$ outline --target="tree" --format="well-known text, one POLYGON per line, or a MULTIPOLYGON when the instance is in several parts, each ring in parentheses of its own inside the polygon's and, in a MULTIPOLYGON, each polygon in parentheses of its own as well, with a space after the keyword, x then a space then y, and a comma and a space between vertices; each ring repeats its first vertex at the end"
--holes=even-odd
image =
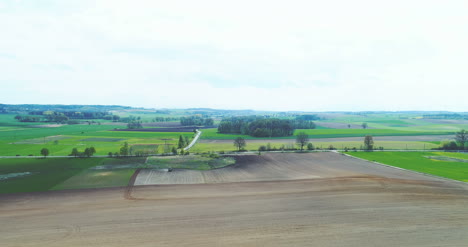
POLYGON ((351 124, 348 124, 348 128, 351 128, 351 124))
POLYGON ((88 157, 93 156, 91 155, 95 155, 93 154, 97 152, 96 151, 94 147, 89 147, 91 148, 86 148, 84 154, 88 157))
POLYGON ((43 155, 45 159, 49 154, 49 150, 46 148, 42 148, 40 152, 42 156, 43 155))
POLYGON ((85 148, 84 155, 87 155, 85 156, 90 157, 91 156, 91 152, 89 148, 85 148))
POLYGON ((178 147, 179 149, 184 148, 186 146, 185 141, 182 135, 179 136, 178 147))
POLYGON ((368 128, 368 124, 364 122, 364 123, 361 124, 362 128, 364 129, 368 128))
POLYGON ((120 148, 120 155, 122 155, 127 156, 129 152, 129 149, 128 144, 129 143, 125 142, 123 147, 120 148))
POLYGON ((237 137, 234 141, 234 146, 237 147, 238 151, 239 151, 243 150, 246 145, 245 139, 241 137, 237 137))
POLYGON ((75 157, 77 157, 79 154, 79 152, 77 148, 73 148, 71 154, 69 154, 75 157))
POLYGON ((364 139, 364 146, 366 150, 373 150, 374 140, 373 142, 373 137, 369 135, 366 135, 364 139))
POLYGON ((173 146, 171 151, 172 151, 173 154, 176 155, 178 154, 177 149, 175 146, 173 146))
POLYGON ((86 157, 91 157, 96 151, 94 147, 89 147, 91 148, 86 148, 84 152, 84 155, 88 156, 86 157))
POLYGON ((467 131, 463 129, 461 131, 457 132, 456 133, 455 139, 460 145, 460 149, 463 150, 465 149, 465 144, 468 140, 468 131, 467 131))
POLYGON ((299 147, 300 145, 300 150, 303 151, 303 147, 309 142, 309 138, 307 134, 304 132, 300 132, 300 134, 299 132, 297 136, 296 134, 296 143, 299 147))

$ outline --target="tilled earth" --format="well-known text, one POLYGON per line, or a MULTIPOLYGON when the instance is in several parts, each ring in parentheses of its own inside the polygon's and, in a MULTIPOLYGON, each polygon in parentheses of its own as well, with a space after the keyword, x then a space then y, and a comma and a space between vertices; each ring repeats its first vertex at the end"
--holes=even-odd
POLYGON ((259 156, 241 156, 237 165, 229 168, 248 172, 250 181, 240 179, 238 173, 232 180, 227 172, 222 179, 195 184, 177 184, 134 186, 123 188, 65 191, 9 195, 0 195, 0 246, 465 246, 468 242, 468 184, 435 178, 383 166, 333 153, 287 154, 278 153, 259 156), (265 176, 272 176, 270 180, 255 181, 255 175, 263 171, 265 176), (291 170, 295 175, 280 177, 281 172, 291 170))

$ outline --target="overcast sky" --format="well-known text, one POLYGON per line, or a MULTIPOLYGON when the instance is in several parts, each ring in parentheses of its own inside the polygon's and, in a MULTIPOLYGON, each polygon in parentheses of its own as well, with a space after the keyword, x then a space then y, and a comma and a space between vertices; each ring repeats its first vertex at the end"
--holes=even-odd
POLYGON ((354 0, 257 1, 153 0, 149 1, 89 0, 0 0, 0 103, 15 104, 29 103, 44 104, 113 104, 157 108, 183 108, 202 107, 235 109, 328 111, 333 110, 435 110, 468 111, 468 1, 354 0))

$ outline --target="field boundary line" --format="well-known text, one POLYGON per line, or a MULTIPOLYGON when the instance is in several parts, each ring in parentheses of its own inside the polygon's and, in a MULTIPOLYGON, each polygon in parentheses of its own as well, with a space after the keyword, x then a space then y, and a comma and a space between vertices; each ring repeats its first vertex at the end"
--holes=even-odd
POLYGON ((138 168, 132 175, 124 192, 124 198, 128 200, 133 200, 137 199, 131 196, 133 195, 131 195, 136 179, 138 175, 142 169, 143 168, 138 168))
POLYGON ((387 167, 399 170, 415 173, 431 177, 448 181, 452 182, 456 182, 461 183, 465 185, 468 184, 468 182, 465 182, 448 178, 435 175, 427 173, 411 170, 403 168, 390 165, 378 162, 365 159, 353 156, 348 154, 340 153, 341 154, 346 156, 364 161, 366 161, 370 163, 373 163, 378 165, 387 167))

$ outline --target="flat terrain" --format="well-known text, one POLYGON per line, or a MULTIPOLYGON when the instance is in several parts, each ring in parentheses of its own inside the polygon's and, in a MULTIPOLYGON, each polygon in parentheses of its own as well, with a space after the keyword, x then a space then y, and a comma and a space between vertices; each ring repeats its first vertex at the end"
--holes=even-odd
POLYGON ((425 173, 457 180, 465 182, 468 182, 468 153, 433 152, 348 152, 348 154, 354 156, 368 160, 376 161, 385 164, 425 173))
POLYGON ((244 176, 233 171, 212 181, 196 184, 182 184, 135 186, 107 189, 60 191, 7 195, 0 195, 0 243, 4 246, 215 246, 422 246, 465 246, 468 241, 468 184, 435 178, 378 165, 334 153, 310 153, 306 154, 270 154, 259 156, 240 156, 238 164, 228 169, 238 169, 244 176), (282 174, 284 170, 292 174, 282 174))
MULTIPOLYGON (((423 135, 419 136, 379 136, 373 137, 374 142, 385 141, 392 141, 411 142, 416 141, 420 142, 429 141, 435 141, 450 140, 455 137, 452 135, 423 135)), ((313 136, 309 136, 311 143, 320 142, 363 142, 364 138, 362 137, 352 137, 330 138, 313 138, 313 136)), ((247 140, 247 143, 289 143, 295 143, 295 136, 291 136, 290 139, 251 139, 247 140)), ((198 142, 203 143, 227 143, 232 144, 234 140, 218 139, 202 139, 198 142)))

